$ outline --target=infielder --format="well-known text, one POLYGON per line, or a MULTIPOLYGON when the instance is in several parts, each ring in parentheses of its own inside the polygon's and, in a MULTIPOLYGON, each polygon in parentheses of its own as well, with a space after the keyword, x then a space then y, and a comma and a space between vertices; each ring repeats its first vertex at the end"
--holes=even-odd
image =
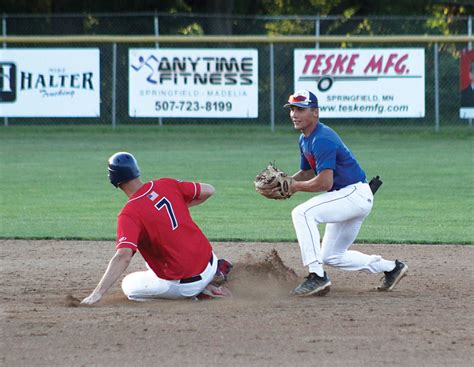
POLYGON ((118 216, 116 250, 102 278, 93 292, 80 303, 89 305, 98 302, 125 270, 128 266, 134 254, 139 251, 146 262, 148 270, 136 272, 127 275, 122 282, 123 291, 129 300, 139 301, 155 298, 175 299, 196 296, 211 297, 223 297, 231 295, 229 290, 218 284, 225 280, 232 266, 229 262, 217 259, 208 240, 190 216, 189 207, 203 203, 214 193, 214 187, 208 184, 193 182, 184 182, 169 178, 163 178, 144 183, 139 179, 140 171, 136 160, 130 153, 120 152, 110 157, 108 164, 109 179, 114 186, 120 188, 129 199, 118 216))
POLYGON ((363 222, 372 209, 374 197, 363 170, 354 156, 334 130, 319 121, 318 100, 314 94, 306 90, 300 90, 291 95, 285 107, 290 107, 290 116, 296 130, 300 130, 299 146, 301 154, 300 170, 293 175, 290 187, 290 192, 324 192, 297 206, 292 212, 292 219, 301 251, 303 264, 309 268, 309 274, 303 282, 294 289, 294 294, 302 296, 323 295, 329 292, 331 282, 322 265, 328 265, 351 271, 363 270, 372 273, 385 273, 383 283, 378 289, 382 291, 392 290, 409 269, 403 262, 386 260, 377 255, 367 255, 357 251, 348 250, 356 238, 363 222), (325 233, 321 244, 317 224, 326 223, 325 233))

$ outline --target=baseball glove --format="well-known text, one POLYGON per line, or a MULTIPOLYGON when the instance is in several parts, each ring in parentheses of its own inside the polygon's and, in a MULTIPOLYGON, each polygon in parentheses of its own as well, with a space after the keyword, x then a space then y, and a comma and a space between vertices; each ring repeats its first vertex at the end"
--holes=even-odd
POLYGON ((293 181, 293 178, 281 170, 274 166, 271 162, 268 166, 257 175, 254 182, 256 191, 263 196, 270 199, 286 199, 292 197, 291 185, 293 181))

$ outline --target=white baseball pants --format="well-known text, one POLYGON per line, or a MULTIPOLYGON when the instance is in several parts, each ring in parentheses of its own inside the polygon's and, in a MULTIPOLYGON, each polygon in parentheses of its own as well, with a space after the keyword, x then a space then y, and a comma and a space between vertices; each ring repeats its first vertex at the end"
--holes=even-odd
POLYGON ((141 271, 128 274, 122 281, 122 289, 124 293, 130 300, 139 301, 143 301, 154 298, 175 299, 191 297, 195 296, 202 292, 207 285, 212 281, 216 273, 217 269, 218 260, 213 252, 213 257, 212 266, 209 262, 205 270, 200 275, 201 279, 190 283, 180 283, 180 280, 167 280, 159 278, 149 267, 147 271, 141 271))
POLYGON ((369 214, 373 205, 373 195, 368 184, 360 182, 338 190, 316 196, 296 207, 292 212, 292 219, 301 251, 303 265, 309 267, 309 271, 316 273, 320 276, 324 276, 323 264, 351 271, 362 270, 373 273, 393 270, 395 265, 394 261, 388 261, 377 255, 367 255, 357 251, 349 251, 348 248, 352 245, 358 234, 363 221, 369 214), (321 244, 317 225, 326 223, 325 233, 321 244))

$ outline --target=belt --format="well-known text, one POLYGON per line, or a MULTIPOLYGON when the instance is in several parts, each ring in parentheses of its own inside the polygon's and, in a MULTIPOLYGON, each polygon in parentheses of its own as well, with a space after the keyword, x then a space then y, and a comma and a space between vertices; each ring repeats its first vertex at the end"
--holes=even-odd
MULTIPOLYGON (((191 283, 202 280, 202 279, 201 275, 197 275, 192 277, 182 279, 180 280, 180 284, 184 284, 191 283)), ((209 264, 212 265, 213 263, 213 254, 211 254, 211 259, 210 257, 209 264)))

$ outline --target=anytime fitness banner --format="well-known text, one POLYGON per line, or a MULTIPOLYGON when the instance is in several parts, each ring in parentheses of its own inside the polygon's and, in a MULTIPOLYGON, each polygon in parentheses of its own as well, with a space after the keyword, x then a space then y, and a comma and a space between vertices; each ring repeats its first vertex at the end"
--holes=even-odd
POLYGON ((154 49, 129 49, 129 116, 134 117, 183 117, 206 118, 258 118, 258 50, 250 49, 154 49))
POLYGON ((425 58, 424 49, 409 48, 409 49, 298 49, 294 50, 294 90, 307 89, 315 93, 318 98, 320 107, 320 114, 322 118, 389 118, 416 117, 420 118, 425 116, 425 58))
POLYGON ((99 49, 0 49, 0 117, 100 117, 100 76, 99 49))

